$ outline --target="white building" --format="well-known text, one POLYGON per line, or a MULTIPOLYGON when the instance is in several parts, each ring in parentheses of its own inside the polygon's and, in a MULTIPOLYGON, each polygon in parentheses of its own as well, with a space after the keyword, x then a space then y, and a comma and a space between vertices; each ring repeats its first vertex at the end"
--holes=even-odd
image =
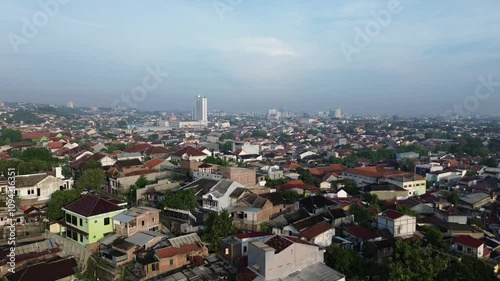
POLYGON ((230 200, 229 196, 236 188, 241 187, 245 187, 237 182, 231 180, 225 179, 221 179, 207 193, 202 195, 202 202, 203 200, 202 208, 208 210, 220 212, 221 211, 228 208, 230 205, 230 200))
POLYGON ((199 94, 195 99, 195 108, 193 114, 193 120, 200 121, 204 122, 204 123, 208 122, 208 117, 207 98, 205 97, 201 97, 199 94))
POLYGON ((416 218, 411 216, 406 215, 397 211, 389 209, 379 214, 377 218, 377 224, 379 230, 384 229, 388 229, 391 234, 395 237, 412 236, 416 230, 416 218))
POLYGON ((35 204, 47 202, 55 191, 67 189, 71 189, 73 186, 73 180, 64 180, 60 172, 60 168, 56 172, 56 176, 46 173, 23 175, 16 176, 16 182, 15 195, 23 201, 28 202, 25 204, 35 204))

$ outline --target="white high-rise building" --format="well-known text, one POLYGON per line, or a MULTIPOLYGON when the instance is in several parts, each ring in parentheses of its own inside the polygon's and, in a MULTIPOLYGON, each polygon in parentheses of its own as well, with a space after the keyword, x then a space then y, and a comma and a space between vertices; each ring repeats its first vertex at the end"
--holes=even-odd
POLYGON ((342 110, 340 108, 336 108, 334 111, 334 117, 337 118, 342 118, 342 110))
POLYGON ((76 106, 75 102, 73 101, 68 101, 67 103, 67 107, 70 108, 75 108, 76 106))
POLYGON ((199 94, 195 99, 195 106, 193 114, 193 120, 205 122, 208 122, 208 117, 207 98, 205 97, 201 97, 199 94))

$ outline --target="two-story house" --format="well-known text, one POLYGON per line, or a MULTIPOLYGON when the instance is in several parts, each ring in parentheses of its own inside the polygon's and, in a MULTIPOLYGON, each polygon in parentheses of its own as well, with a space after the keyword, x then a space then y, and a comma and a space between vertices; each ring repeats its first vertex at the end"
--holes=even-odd
POLYGON ((111 201, 107 200, 95 195, 87 194, 66 206, 62 208, 65 214, 64 218, 59 222, 62 226, 60 235, 77 243, 84 246, 88 246, 97 242, 107 234, 114 231, 113 222, 113 217, 125 211, 123 207, 119 206, 111 201))
POLYGON ((122 236, 127 237, 131 236, 141 231, 158 231, 160 227, 159 214, 159 210, 151 207, 137 206, 139 207, 133 207, 117 215, 112 218, 115 226, 116 233, 122 236))
POLYGON ((242 198, 238 201, 238 205, 233 210, 233 224, 240 229, 250 231, 255 231, 259 230, 261 223, 268 221, 273 214, 273 205, 267 198, 254 194, 249 193, 242 198))
POLYGON ((412 216, 409 216, 397 211, 389 209, 379 214, 377 218, 377 225, 379 230, 384 229, 388 229, 391 234, 395 237, 411 236, 415 233, 416 229, 416 218, 412 216))
POLYGON ((479 258, 481 258, 485 256, 485 251, 484 246, 485 242, 481 239, 477 239, 472 237, 468 235, 461 235, 456 238, 455 237, 454 250, 459 253, 470 255, 479 258))
POLYGON ((223 210, 223 209, 227 209, 230 205, 230 195, 235 189, 239 187, 243 187, 244 186, 234 181, 225 179, 221 179, 212 187, 211 187, 209 191, 202 195, 202 209, 219 212, 223 210))
POLYGON ((328 267, 323 263, 324 255, 324 250, 319 249, 318 246, 312 244, 295 237, 284 236, 276 235, 263 242, 257 241, 249 243, 248 254, 248 273, 254 275, 249 280, 330 280, 334 281, 341 280, 345 280, 345 276, 328 267))

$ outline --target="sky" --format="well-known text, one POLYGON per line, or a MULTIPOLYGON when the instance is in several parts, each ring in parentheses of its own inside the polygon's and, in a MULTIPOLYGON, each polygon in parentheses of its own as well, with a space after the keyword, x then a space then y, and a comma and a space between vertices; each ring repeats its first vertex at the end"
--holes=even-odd
POLYGON ((207 96, 209 110, 240 111, 265 111, 270 108, 285 108, 291 111, 325 111, 331 108, 342 108, 344 112, 355 114, 400 114, 423 115, 437 114, 461 105, 470 114, 498 113, 500 102, 500 0, 473 1, 451 0, 434 1, 402 0, 373 1, 291 0, 158 0, 141 1, 115 0, 101 1, 51 0, 29 1, 2 0, 0 6, 0 101, 11 101, 62 104, 71 100, 82 106, 128 106, 143 110, 192 110, 195 95, 207 96))

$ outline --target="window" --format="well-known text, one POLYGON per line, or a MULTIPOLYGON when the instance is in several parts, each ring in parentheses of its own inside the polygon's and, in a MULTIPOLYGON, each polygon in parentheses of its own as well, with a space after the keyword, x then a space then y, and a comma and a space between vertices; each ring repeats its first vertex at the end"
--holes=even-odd
POLYGON ((72 236, 72 230, 68 229, 66 235, 66 237, 71 238, 72 236))
POLYGON ((80 222, 80 226, 83 226, 83 220, 81 217, 79 221, 80 222))
POLYGON ((158 269, 156 264, 154 262, 152 265, 152 269, 150 270, 155 271, 158 269))
POLYGON ((84 243, 83 242, 83 235, 80 235, 80 242, 84 243))
POLYGON ((154 216, 152 219, 152 222, 156 221, 155 220, 154 216))
POLYGON ((170 259, 170 265, 174 265, 174 259, 170 259))
POLYGON ((75 216, 71 216, 71 221, 73 222, 70 222, 74 225, 77 225, 77 217, 75 216))
POLYGON ((246 253, 247 251, 247 246, 244 246, 243 248, 243 252, 246 253))
POLYGON ((225 248, 225 255, 229 255, 229 248, 225 248))
POLYGON ((67 223, 71 223, 71 215, 70 215, 66 213, 66 221, 67 223))
POLYGON ((108 217, 109 218, 104 218, 104 225, 109 225, 110 223, 110 218, 108 217))
POLYGON ((143 226, 145 225, 145 221, 143 221, 145 220, 141 221, 142 226, 143 226))

